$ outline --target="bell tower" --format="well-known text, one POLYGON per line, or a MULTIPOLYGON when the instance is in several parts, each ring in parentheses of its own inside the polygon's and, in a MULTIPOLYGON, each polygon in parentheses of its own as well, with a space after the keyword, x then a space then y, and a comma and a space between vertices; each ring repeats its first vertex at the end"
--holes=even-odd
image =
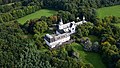
POLYGON ((61 17, 59 24, 59 25, 63 25, 63 21, 61 17))
POLYGON ((85 16, 83 16, 83 21, 85 21, 85 16))

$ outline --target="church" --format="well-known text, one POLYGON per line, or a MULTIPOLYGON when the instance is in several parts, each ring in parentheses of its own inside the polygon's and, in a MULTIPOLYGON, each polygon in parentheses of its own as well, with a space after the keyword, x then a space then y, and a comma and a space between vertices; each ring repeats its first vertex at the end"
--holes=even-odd
POLYGON ((46 34, 44 38, 45 41, 48 46, 52 48, 62 45, 64 43, 69 41, 70 39, 70 35, 76 32, 76 27, 81 24, 86 23, 88 22, 86 20, 85 22, 85 17, 83 17, 83 20, 78 22, 75 22, 75 21, 64 24, 62 20, 62 18, 60 21, 57 27, 56 34, 50 35, 51 34, 46 34))

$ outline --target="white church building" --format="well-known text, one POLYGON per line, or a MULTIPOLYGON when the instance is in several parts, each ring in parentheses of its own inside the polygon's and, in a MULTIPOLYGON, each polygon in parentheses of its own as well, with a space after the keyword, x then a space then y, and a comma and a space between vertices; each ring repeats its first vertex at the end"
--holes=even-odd
POLYGON ((64 24, 62 20, 62 18, 57 27, 56 34, 50 35, 51 34, 46 34, 44 38, 44 39, 46 43, 49 47, 54 48, 54 47, 62 45, 63 43, 69 41, 70 39, 70 35, 76 32, 76 29, 77 25, 84 24, 82 23, 87 23, 87 21, 85 21, 85 17, 83 17, 83 20, 78 22, 75 22, 75 21, 64 24))

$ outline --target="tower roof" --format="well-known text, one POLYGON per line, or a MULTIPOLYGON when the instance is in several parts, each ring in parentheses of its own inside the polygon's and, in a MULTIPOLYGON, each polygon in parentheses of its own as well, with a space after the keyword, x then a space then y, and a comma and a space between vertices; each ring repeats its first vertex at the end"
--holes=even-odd
POLYGON ((59 24, 60 25, 64 24, 63 23, 63 21, 61 17, 59 24))
POLYGON ((85 20, 85 16, 83 16, 83 20, 85 20))

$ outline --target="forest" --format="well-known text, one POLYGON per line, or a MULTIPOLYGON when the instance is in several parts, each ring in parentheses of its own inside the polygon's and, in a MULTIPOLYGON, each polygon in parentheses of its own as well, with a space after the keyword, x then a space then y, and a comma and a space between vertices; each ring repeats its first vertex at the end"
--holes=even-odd
MULTIPOLYGON (((87 21, 89 21, 88 23, 84 24, 81 25, 77 27, 77 34, 76 32, 73 36, 72 34, 72 39, 75 39, 74 43, 76 43, 82 46, 86 52, 90 52, 99 54, 103 63, 105 64, 106 68, 120 68, 120 27, 113 25, 120 23, 120 16, 108 16, 101 19, 101 18, 97 17, 97 13, 96 9, 104 7, 114 6, 116 5, 120 5, 120 0, 0 0, 0 67, 3 68, 96 68, 93 64, 84 62, 81 57, 81 54, 79 53, 75 50, 74 49, 72 45, 71 46, 67 44, 60 47, 56 49, 50 49, 45 43, 43 39, 45 34, 47 33, 51 33, 55 32, 55 27, 53 24, 59 23, 61 16, 64 22, 66 22, 77 21, 76 17, 79 17, 82 21, 82 17, 85 16, 87 21), (43 16, 42 16, 38 18, 28 20, 23 24, 19 24, 21 23, 16 20, 18 19, 35 12, 41 9, 50 9, 55 10, 58 12, 49 17, 43 16), (90 41, 86 44, 82 41, 85 41, 87 36, 88 40, 90 41), (96 39, 92 37, 91 39, 89 36, 93 36, 97 38, 96 39), (53 27, 53 29, 52 30, 49 28, 53 27)), ((91 57, 88 58, 91 59, 91 57)))

